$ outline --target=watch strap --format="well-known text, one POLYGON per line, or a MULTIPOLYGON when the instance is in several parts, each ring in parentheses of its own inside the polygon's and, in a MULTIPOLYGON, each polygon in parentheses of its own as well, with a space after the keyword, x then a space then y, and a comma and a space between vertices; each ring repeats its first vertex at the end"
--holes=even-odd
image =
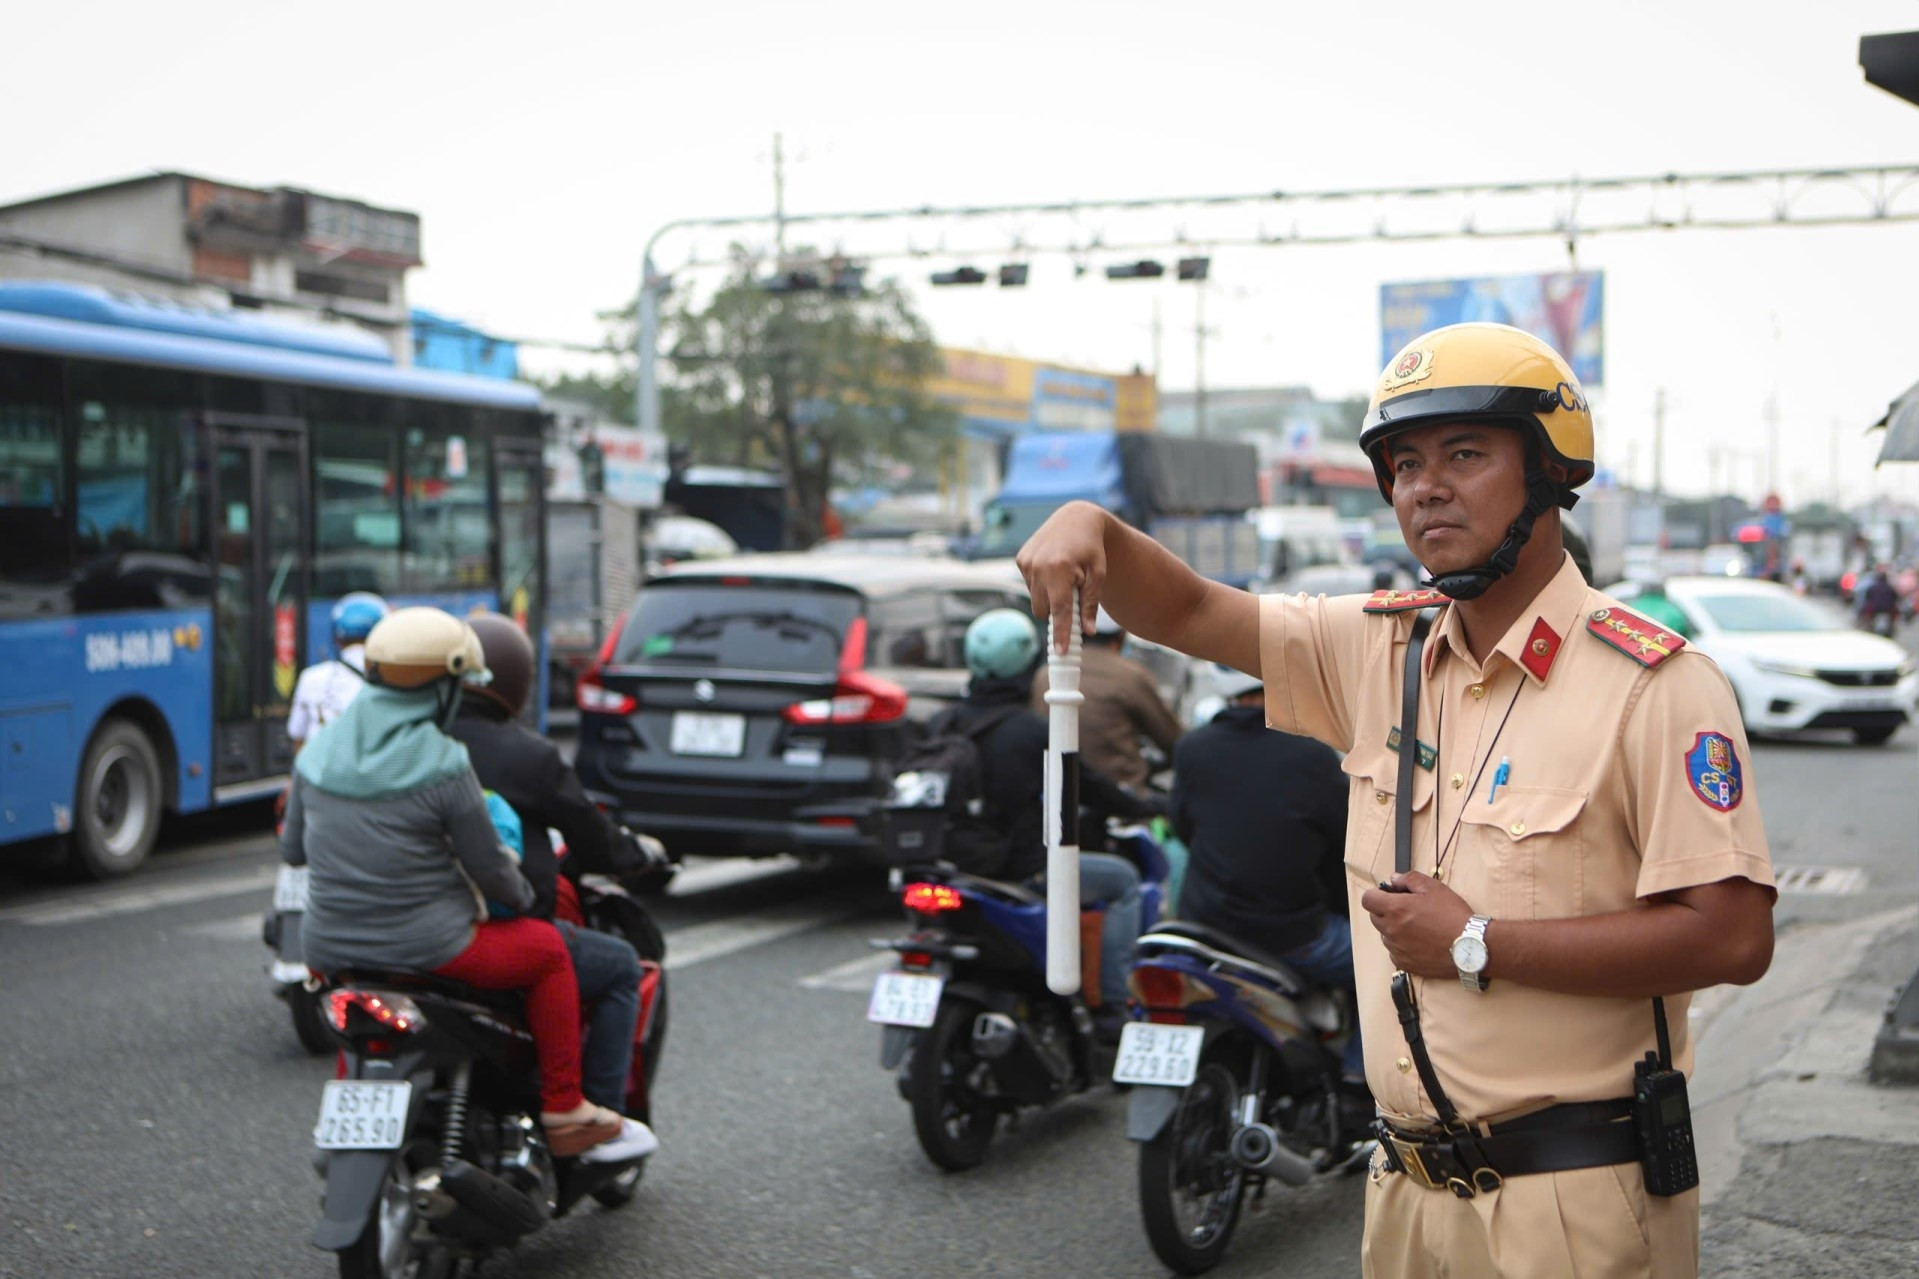
MULTIPOLYGON (((1485 944, 1485 930, 1491 921, 1490 917, 1482 915, 1472 915, 1462 931, 1461 940, 1469 936, 1479 941, 1483 948, 1485 944)), ((1461 984, 1465 989, 1482 994, 1489 986, 1489 980, 1482 972, 1470 973, 1461 969, 1456 969, 1461 984)))

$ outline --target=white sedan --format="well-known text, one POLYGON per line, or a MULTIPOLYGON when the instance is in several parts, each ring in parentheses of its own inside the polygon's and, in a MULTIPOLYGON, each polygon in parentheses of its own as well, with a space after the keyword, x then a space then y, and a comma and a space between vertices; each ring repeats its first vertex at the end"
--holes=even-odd
MULTIPOLYGON (((1858 630, 1836 609, 1799 596, 1783 585, 1756 579, 1700 576, 1668 578, 1664 584, 1665 596, 1688 620, 1688 641, 1717 661, 1735 690, 1748 732, 1758 734, 1817 729, 1849 729, 1861 745, 1880 745, 1919 712, 1919 678, 1913 657, 1897 642, 1858 630)), ((1630 609, 1649 586, 1622 581, 1607 590, 1630 609)))

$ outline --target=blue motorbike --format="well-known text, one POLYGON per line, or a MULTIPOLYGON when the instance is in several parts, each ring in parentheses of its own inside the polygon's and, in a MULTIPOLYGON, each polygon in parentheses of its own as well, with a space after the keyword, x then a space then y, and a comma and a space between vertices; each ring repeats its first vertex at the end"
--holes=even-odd
MULTIPOLYGON (((1083 992, 1061 997, 1048 988, 1045 972, 1045 894, 1025 884, 995 881, 937 863, 896 869, 892 875, 912 930, 906 937, 872 944, 898 953, 897 967, 878 975, 867 1018, 882 1025, 881 1067, 895 1072, 900 1095, 910 1104, 918 1140, 930 1159, 943 1170, 958 1171, 977 1167, 1002 1119, 1052 1104, 1104 1080, 1113 1050, 1098 1043, 1093 1015, 1083 992)), ((1111 832, 1112 851, 1135 862, 1142 872, 1142 924, 1150 928, 1161 912, 1168 867, 1163 850, 1144 828, 1126 827, 1111 832)), ((1096 933, 1088 936, 1086 950, 1097 951, 1096 933)))
POLYGON ((1360 1170, 1372 1153, 1370 1117, 1340 1095, 1340 1047, 1353 1022, 1350 994, 1321 986, 1245 940, 1188 922, 1168 921, 1140 936, 1129 981, 1136 1018, 1123 1029, 1113 1075, 1115 1082, 1135 1085, 1129 1103, 1128 1138, 1140 1144, 1139 1187, 1145 1230, 1159 1260, 1182 1274, 1201 1274, 1218 1264, 1232 1238, 1247 1191, 1258 1197, 1272 1178, 1298 1186, 1316 1177, 1360 1170))

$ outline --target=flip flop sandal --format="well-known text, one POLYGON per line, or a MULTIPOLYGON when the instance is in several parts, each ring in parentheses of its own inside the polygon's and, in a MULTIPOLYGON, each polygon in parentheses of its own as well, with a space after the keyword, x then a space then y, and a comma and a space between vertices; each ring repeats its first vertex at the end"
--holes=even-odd
POLYGON ((574 1157, 591 1148, 620 1136, 624 1127, 623 1117, 601 1107, 594 1118, 586 1121, 557 1125, 544 1125, 550 1153, 557 1158, 574 1157))

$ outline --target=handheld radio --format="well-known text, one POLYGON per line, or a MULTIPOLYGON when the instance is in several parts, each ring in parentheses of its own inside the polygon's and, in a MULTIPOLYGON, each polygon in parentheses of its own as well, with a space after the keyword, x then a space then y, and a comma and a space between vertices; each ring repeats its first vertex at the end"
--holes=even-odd
POLYGON ((1642 1170, 1647 1193, 1666 1197, 1678 1195, 1698 1185, 1699 1179, 1686 1079, 1682 1073, 1672 1068, 1669 1036, 1662 1000, 1656 997, 1654 1003, 1658 1052, 1649 1052, 1635 1066, 1633 1116, 1638 1132, 1642 1170))

